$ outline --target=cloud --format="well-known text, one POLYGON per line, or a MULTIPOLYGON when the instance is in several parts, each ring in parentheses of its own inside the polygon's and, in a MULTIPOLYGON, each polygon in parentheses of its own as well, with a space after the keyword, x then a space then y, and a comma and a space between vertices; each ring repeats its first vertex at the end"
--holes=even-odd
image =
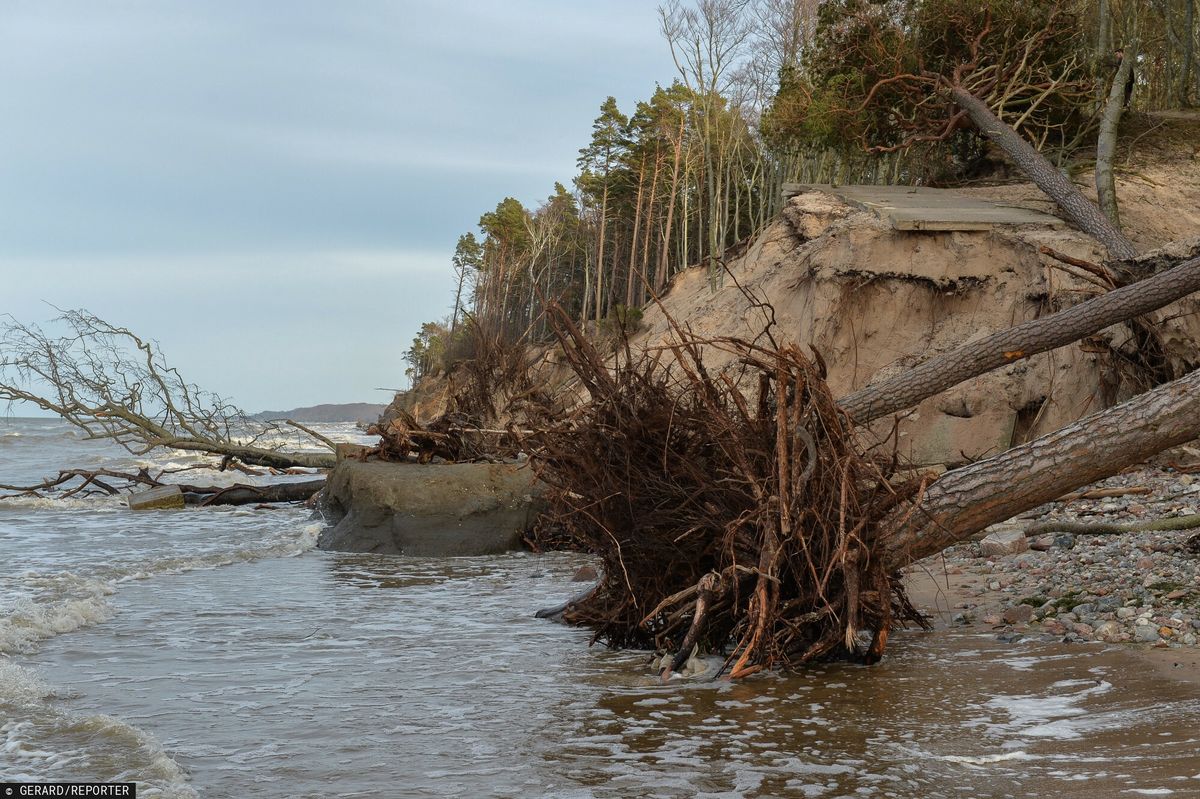
POLYGON ((674 73, 666 48, 659 39, 653 3, 637 0, 591 3, 536 0, 430 4, 411 0, 357 0, 353 3, 150 0, 42 0, 6 4, 0 32, 0 72, 15 79, 0 81, 0 153, 0 310, 39 320, 51 314, 40 301, 89 309, 153 336, 191 378, 258 408, 369 398, 374 385, 396 385, 403 371, 402 354, 422 321, 447 315, 451 282, 449 261, 457 238, 506 195, 531 204, 550 194, 554 181, 569 181, 602 99, 614 94, 627 109, 674 73))

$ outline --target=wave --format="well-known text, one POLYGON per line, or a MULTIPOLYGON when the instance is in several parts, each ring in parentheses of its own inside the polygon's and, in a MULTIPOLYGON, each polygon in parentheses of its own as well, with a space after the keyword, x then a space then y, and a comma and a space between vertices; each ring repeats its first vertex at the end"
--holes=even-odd
POLYGON ((18 666, 0 661, 0 705, 15 706, 9 720, 0 724, 0 779, 7 781, 41 781, 68 778, 74 773, 88 773, 89 777, 107 782, 137 782, 139 795, 164 799, 198 799, 198 794, 189 784, 189 775, 167 752, 154 736, 120 719, 104 714, 74 714, 61 711, 45 700, 54 697, 39 676, 18 666), (102 767, 113 773, 98 773, 102 767))
POLYGON ((39 642, 108 620, 116 613, 107 600, 124 583, 199 570, 211 569, 269 558, 296 557, 314 548, 323 523, 315 522, 301 527, 298 534, 264 544, 225 551, 173 557, 157 558, 139 563, 124 564, 106 571, 99 577, 82 576, 69 572, 47 575, 30 575, 22 579, 25 586, 39 588, 40 599, 20 598, 0 615, 0 654, 35 653, 39 642))
POLYGON ((324 525, 319 522, 303 526, 297 537, 274 542, 266 545, 205 554, 156 559, 143 566, 130 568, 122 575, 113 580, 116 584, 137 580, 142 580, 158 576, 178 574, 198 570, 209 569, 269 558, 294 557, 315 548, 317 539, 324 525))
POLYGON ((8 654, 33 652, 40 641, 108 620, 114 614, 105 597, 115 592, 115 588, 105 581, 94 580, 95 587, 89 595, 42 603, 27 599, 20 599, 8 610, 0 621, 0 653, 8 654))
POLYGON ((127 506, 123 497, 105 496, 82 497, 78 496, 61 498, 25 496, 0 497, 0 510, 7 509, 85 510, 90 511, 116 511, 125 509, 127 506))

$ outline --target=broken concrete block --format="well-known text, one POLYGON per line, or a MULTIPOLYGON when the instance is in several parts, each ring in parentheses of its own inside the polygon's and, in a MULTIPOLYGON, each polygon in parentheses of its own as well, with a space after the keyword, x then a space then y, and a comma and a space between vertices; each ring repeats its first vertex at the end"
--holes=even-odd
POLYGON ((982 555, 986 557, 995 557, 1020 553, 1029 549, 1029 542, 1022 530, 1005 529, 990 533, 980 541, 980 550, 982 555))
POLYGON ((185 504, 183 493, 178 485, 167 485, 132 494, 127 497, 128 507, 133 510, 171 509, 184 508, 185 504))

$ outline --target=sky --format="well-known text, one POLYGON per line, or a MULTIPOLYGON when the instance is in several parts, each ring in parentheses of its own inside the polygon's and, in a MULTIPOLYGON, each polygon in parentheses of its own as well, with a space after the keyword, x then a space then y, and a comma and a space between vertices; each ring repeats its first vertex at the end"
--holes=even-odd
POLYGON ((332 402, 388 402, 388 389, 405 386, 403 355, 421 322, 448 316, 452 296, 450 260, 457 239, 507 195, 533 206, 575 175, 575 160, 604 98, 612 94, 626 112, 676 74, 651 0, 511 0, 461 3, 385 1, 0 0, 0 311, 24 322, 48 322, 59 308, 83 308, 156 341, 188 380, 231 398, 250 412, 332 402))

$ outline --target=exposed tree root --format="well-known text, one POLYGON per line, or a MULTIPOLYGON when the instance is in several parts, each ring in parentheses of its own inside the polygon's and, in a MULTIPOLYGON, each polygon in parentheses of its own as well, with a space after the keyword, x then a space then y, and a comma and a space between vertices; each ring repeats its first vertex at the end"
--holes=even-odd
POLYGON ((724 670, 736 679, 763 669, 794 667, 817 658, 839 656, 878 660, 893 624, 924 623, 876 552, 878 525, 898 505, 918 495, 923 483, 890 484, 896 463, 862 452, 847 418, 830 397, 819 365, 791 346, 769 348, 734 339, 700 340, 677 327, 675 343, 635 359, 627 348, 611 368, 562 311, 549 310, 567 358, 590 397, 568 416, 550 413, 529 421, 521 442, 540 478, 550 487, 550 519, 575 545, 604 559, 603 578, 596 590, 561 609, 564 621, 593 628, 596 638, 614 645, 664 649, 675 654, 669 668, 677 669, 695 647, 728 653, 724 670), (711 375, 703 365, 700 344, 735 352, 742 372, 711 375))
POLYGON ((536 403, 543 414, 553 404, 535 377, 525 345, 506 341, 498 335, 488 335, 473 321, 470 327, 473 356, 459 364, 459 369, 451 378, 452 388, 446 411, 426 424, 422 424, 410 413, 401 409, 391 418, 369 428, 368 433, 381 436, 380 445, 362 455, 390 461, 415 460, 419 463, 429 463, 435 458, 450 462, 495 461, 514 458, 520 451, 514 431, 503 429, 498 420, 529 403, 536 403))

